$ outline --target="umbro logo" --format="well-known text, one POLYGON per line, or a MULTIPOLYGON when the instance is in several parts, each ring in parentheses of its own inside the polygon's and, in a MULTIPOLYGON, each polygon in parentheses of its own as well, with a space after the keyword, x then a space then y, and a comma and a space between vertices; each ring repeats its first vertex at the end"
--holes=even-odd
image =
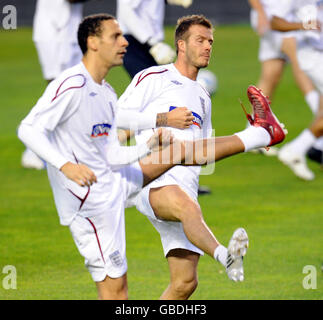
POLYGON ((92 97, 96 96, 98 94, 94 92, 91 92, 89 95, 92 97))
POLYGON ((176 85, 182 85, 182 83, 176 80, 174 80, 170 81, 176 85))
POLYGON ((203 99, 200 95, 199 99, 200 97, 201 106, 203 113, 204 117, 206 113, 205 108, 205 102, 204 97, 203 99))

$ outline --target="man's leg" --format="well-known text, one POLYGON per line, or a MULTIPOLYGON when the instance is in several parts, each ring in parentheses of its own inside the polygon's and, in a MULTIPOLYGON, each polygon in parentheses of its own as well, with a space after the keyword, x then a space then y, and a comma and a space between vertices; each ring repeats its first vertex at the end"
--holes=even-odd
POLYGON ((268 97, 272 98, 274 92, 280 80, 284 70, 285 61, 282 59, 270 59, 272 60, 267 60, 263 62, 262 63, 261 73, 260 78, 258 83, 258 87, 261 88, 265 95, 270 96, 268 97))
POLYGON ((294 78, 298 86, 302 92, 305 98, 305 100, 310 108, 313 114, 317 113, 319 106, 319 100, 320 94, 315 88, 312 81, 300 67, 297 55, 297 40, 293 37, 291 38, 284 38, 282 45, 282 50, 288 57, 290 61, 293 73, 294 78))
POLYGON ((302 71, 299 65, 297 57, 297 40, 293 37, 291 38, 284 38, 282 44, 282 52, 284 52, 289 59, 290 60, 294 78, 298 86, 304 95, 304 96, 314 90, 315 92, 315 88, 312 82, 308 76, 306 75, 304 71, 302 71))
POLYGON ((320 107, 316 117, 310 128, 312 132, 317 138, 315 142, 312 146, 307 153, 307 156, 312 160, 317 162, 323 166, 323 136, 322 132, 323 124, 322 125, 323 119, 323 96, 322 94, 320 101, 320 107))
POLYGON ((127 52, 124 57, 124 67, 128 73, 131 78, 132 78, 139 72, 149 67, 157 65, 156 61, 152 57, 149 52, 150 47, 146 44, 142 44, 138 41, 132 36, 126 34, 125 37, 130 45, 127 48, 127 52))
POLYGON ((128 298, 127 276, 127 274, 126 274, 121 277, 117 278, 111 278, 107 276, 104 280, 100 282, 96 282, 96 285, 98 293, 98 299, 101 300, 127 300, 128 298))
POLYGON ((198 284, 197 268, 200 255, 194 252, 188 250, 182 249, 173 249, 167 254, 167 258, 170 272, 170 284, 160 297, 161 300, 185 300, 189 298, 195 290, 198 284))
POLYGON ((322 137, 323 135, 323 95, 321 95, 320 100, 320 107, 318 112, 313 122, 310 127, 310 129, 313 134, 316 138, 322 137))
POLYGON ((209 164, 236 154, 249 151, 253 149, 274 145, 280 143, 284 140, 287 131, 272 112, 269 101, 259 89, 254 86, 249 86, 247 91, 248 97, 253 108, 252 117, 250 114, 246 114, 251 126, 242 131, 231 136, 203 139, 196 141, 176 141, 171 145, 165 148, 160 152, 156 152, 145 158, 139 162, 144 176, 143 187, 177 164, 185 165, 202 165, 209 164))
POLYGON ((244 152, 245 148, 244 144, 238 136, 234 135, 232 136, 220 137, 201 140, 195 142, 189 141, 185 141, 181 142, 177 141, 172 145, 167 147, 158 153, 156 152, 145 158, 139 162, 144 176, 144 186, 145 186, 176 165, 202 165, 215 162, 233 155, 244 152))
MULTIPOLYGON (((69 226, 73 239, 80 254, 84 257, 84 261, 87 268, 91 275, 93 280, 96 284, 99 299, 105 300, 110 299, 127 299, 127 271, 126 248, 124 217, 124 207, 121 205, 118 211, 110 208, 110 204, 105 209, 93 216, 89 217, 84 217, 78 214, 69 226)), ((121 194, 120 201, 123 201, 123 197, 121 194)))
POLYGON ((158 188, 154 188, 150 190, 149 199, 150 204, 157 218, 161 220, 174 221, 178 221, 182 222, 183 228, 186 235, 190 242, 213 258, 215 249, 219 246, 219 243, 204 221, 201 209, 198 203, 195 201, 177 185, 169 185, 158 188))
POLYGON ((160 235, 164 250, 165 255, 176 247, 200 254, 206 253, 222 264, 226 269, 227 274, 229 278, 234 281, 243 281, 243 262, 242 258, 246 253, 248 245, 248 237, 244 229, 240 228, 235 231, 228 245, 228 249, 218 242, 204 221, 201 210, 197 202, 192 198, 183 190, 170 177, 169 185, 161 187, 146 187, 140 194, 137 203, 137 209, 147 216, 160 235))
POLYGON ((310 127, 302 131, 302 133, 293 140, 282 147, 279 152, 278 158, 293 171, 295 175, 304 180, 313 180, 315 177, 314 173, 309 169, 306 163, 306 154, 314 144, 318 138, 323 135, 323 96, 321 96, 320 101, 320 108, 315 119, 312 123, 310 127))

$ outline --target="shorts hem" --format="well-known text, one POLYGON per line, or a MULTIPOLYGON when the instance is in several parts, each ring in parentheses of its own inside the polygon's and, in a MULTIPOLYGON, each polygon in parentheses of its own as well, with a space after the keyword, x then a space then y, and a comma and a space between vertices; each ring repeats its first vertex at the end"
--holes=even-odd
POLYGON ((164 253, 164 257, 167 258, 167 256, 171 250, 182 249, 199 254, 200 256, 204 256, 204 252, 201 250, 197 248, 196 249, 190 248, 188 248, 184 246, 175 246, 177 247, 172 247, 164 249, 163 247, 164 253))
POLYGON ((120 278, 127 273, 127 268, 121 272, 110 272, 106 270, 101 272, 94 272, 96 273, 92 274, 89 268, 88 270, 90 273, 94 282, 101 282, 105 280, 107 276, 108 277, 114 279, 120 278))

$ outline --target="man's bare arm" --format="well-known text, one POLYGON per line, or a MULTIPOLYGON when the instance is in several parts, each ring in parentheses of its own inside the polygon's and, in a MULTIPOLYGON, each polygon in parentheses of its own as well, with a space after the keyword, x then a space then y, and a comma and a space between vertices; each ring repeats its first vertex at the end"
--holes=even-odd
POLYGON ((185 107, 177 107, 171 111, 157 114, 156 121, 156 127, 172 127, 180 129, 185 129, 190 127, 193 123, 194 117, 192 114, 192 112, 185 107))
POLYGON ((289 22, 286 20, 282 18, 275 16, 273 16, 271 20, 271 28, 274 30, 284 32, 299 30, 304 30, 303 24, 300 22, 289 22))
POLYGON ((271 20, 271 28, 274 30, 284 32, 294 31, 301 30, 321 30, 321 26, 319 22, 320 21, 316 21, 296 22, 290 22, 282 18, 275 16, 273 16, 271 20))

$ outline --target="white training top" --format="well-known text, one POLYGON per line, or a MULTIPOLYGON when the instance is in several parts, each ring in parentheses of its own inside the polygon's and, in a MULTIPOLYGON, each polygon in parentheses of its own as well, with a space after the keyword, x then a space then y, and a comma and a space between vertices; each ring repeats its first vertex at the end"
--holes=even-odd
POLYGON ((37 0, 36 8, 34 17, 33 28, 33 40, 36 42, 52 42, 50 41, 77 43, 77 31, 83 15, 83 3, 72 4, 65 0, 37 0))
POLYGON ((49 84, 43 95, 21 124, 18 130, 18 136, 27 146, 47 162, 48 175, 53 191, 55 201, 62 225, 69 225, 76 214, 94 215, 101 210, 109 208, 113 210, 120 200, 122 191, 119 175, 114 174, 112 170, 113 165, 127 165, 148 154, 149 150, 146 143, 137 146, 127 147, 121 147, 117 139, 117 133, 114 121, 117 100, 117 96, 111 86, 103 80, 101 86, 94 81, 81 61, 81 63, 65 71, 57 78, 49 84), (81 187, 67 177, 58 169, 68 161, 75 163, 81 163, 87 165, 96 175, 98 182, 89 187, 81 187))
POLYGON ((269 19, 274 15, 278 15, 276 14, 280 12, 282 2, 287 1, 285 0, 260 0, 261 3, 266 14, 269 19))
POLYGON ((165 10, 165 0, 117 0, 117 17, 120 27, 124 34, 132 35, 135 38, 141 43, 145 43, 151 38, 150 45, 164 40, 164 33, 163 26, 165 10))
MULTIPOLYGON (((190 128, 182 130, 173 128, 169 128, 172 132, 175 138, 181 140, 194 140, 212 136, 211 111, 211 100, 209 95, 205 89, 196 81, 194 81, 180 74, 173 63, 168 65, 157 66, 146 69, 135 76, 123 95, 119 98, 118 105, 124 109, 135 110, 145 113, 152 114, 171 111, 174 107, 187 107, 192 112, 195 117, 194 124, 190 128)), ((197 194, 199 175, 201 170, 199 166, 176 166, 168 171, 160 178, 149 185, 152 187, 157 187, 163 185, 163 177, 170 177, 175 180, 178 184, 197 194)), ((153 130, 146 130, 140 131, 136 138, 137 144, 147 140, 153 134, 153 130)))
MULTIPOLYGON (((311 20, 319 20, 323 26, 323 0, 283 0, 281 8, 281 12, 276 15, 284 18, 285 16, 288 21, 291 21, 307 23, 311 20)), ((323 29, 320 31, 302 31, 303 36, 301 39, 301 46, 308 45, 318 50, 323 50, 323 29)))

